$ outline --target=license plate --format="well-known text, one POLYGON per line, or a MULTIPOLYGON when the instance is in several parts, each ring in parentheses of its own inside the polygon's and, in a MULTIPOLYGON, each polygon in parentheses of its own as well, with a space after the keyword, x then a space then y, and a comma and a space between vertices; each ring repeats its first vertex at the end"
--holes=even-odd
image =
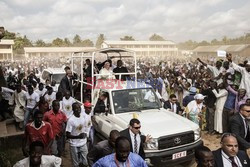
POLYGON ((172 155, 172 159, 175 160, 173 159, 178 159, 184 157, 186 157, 187 153, 187 151, 182 151, 184 152, 179 152, 172 155))

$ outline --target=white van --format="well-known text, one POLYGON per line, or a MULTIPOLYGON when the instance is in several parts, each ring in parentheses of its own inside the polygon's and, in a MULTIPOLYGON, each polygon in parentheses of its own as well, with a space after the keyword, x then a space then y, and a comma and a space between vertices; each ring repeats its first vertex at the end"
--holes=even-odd
POLYGON ((61 80, 66 74, 64 70, 65 69, 59 68, 47 68, 49 69, 44 69, 42 72, 40 80, 41 80, 41 82, 45 84, 46 80, 48 79, 50 82, 54 80, 56 81, 56 85, 59 85, 61 80))

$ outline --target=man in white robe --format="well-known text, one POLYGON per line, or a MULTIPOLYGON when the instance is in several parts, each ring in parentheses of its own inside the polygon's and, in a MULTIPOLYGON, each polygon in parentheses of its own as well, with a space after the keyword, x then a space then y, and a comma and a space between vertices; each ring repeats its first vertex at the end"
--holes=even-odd
POLYGON ((25 91, 21 89, 21 85, 17 85, 16 88, 16 90, 13 95, 14 100, 15 104, 14 113, 14 117, 17 123, 19 123, 19 127, 21 128, 23 127, 24 115, 24 108, 26 104, 25 93, 26 93, 25 91))

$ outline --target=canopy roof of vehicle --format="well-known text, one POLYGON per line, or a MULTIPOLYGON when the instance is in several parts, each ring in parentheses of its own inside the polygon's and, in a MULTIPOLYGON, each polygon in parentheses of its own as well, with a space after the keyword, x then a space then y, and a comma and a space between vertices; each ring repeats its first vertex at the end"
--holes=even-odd
POLYGON ((52 74, 65 74, 65 72, 63 68, 46 68, 48 69, 43 69, 45 70, 52 74))
POLYGON ((95 52, 96 53, 99 53, 97 52, 106 54, 110 53, 114 53, 125 52, 129 52, 133 53, 134 51, 128 49, 120 48, 102 48, 104 49, 89 50, 85 50, 81 52, 82 51, 76 52, 73 53, 93 53, 95 52))

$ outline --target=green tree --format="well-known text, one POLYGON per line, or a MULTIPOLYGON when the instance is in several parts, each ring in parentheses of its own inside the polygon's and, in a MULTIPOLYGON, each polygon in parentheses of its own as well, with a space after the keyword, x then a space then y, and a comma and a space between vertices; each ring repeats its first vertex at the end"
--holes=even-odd
POLYGON ((4 31, 4 35, 3 39, 15 39, 16 38, 16 34, 12 32, 10 32, 6 30, 4 31))
POLYGON ((64 45, 67 46, 71 46, 72 44, 68 38, 64 38, 64 45))
POLYGON ((94 45, 93 41, 90 40, 90 39, 86 39, 82 41, 82 46, 87 47, 93 47, 94 45))
POLYGON ((24 42, 22 37, 19 36, 15 38, 17 39, 14 40, 14 44, 13 49, 15 50, 22 49, 24 45, 24 42))
POLYGON ((53 44, 51 43, 46 43, 46 47, 53 47, 53 44))
POLYGON ((77 34, 76 34, 73 39, 73 45, 79 44, 83 41, 81 41, 81 37, 77 34))
POLYGON ((26 35, 24 35, 23 39, 24 43, 24 47, 32 47, 33 46, 32 41, 28 39, 26 35))
POLYGON ((149 39, 151 41, 165 41, 165 39, 161 36, 157 34, 154 33, 149 39))
POLYGON ((96 42, 96 48, 101 48, 101 46, 105 39, 104 34, 100 34, 96 42))
POLYGON ((205 46, 210 45, 210 43, 204 40, 198 44, 200 45, 198 46, 205 46))
POLYGON ((211 40, 211 44, 213 45, 217 45, 221 43, 216 39, 212 39, 214 40, 211 40))
POLYGON ((46 44, 43 40, 39 39, 35 42, 35 46, 38 47, 45 47, 46 45, 46 44))
POLYGON ((59 47, 64 46, 64 40, 61 39, 61 38, 57 38, 52 41, 52 45, 55 46, 59 47))
POLYGON ((222 40, 223 44, 228 44, 228 40, 229 41, 227 37, 225 35, 222 40))
POLYGON ((32 46, 32 41, 28 39, 26 35, 25 34, 23 38, 20 34, 17 34, 17 36, 14 40, 14 44, 13 48, 16 53, 24 53, 24 49, 22 48, 27 47, 32 47, 33 45, 32 46))
POLYGON ((195 41, 189 40, 188 41, 178 44, 178 48, 181 49, 187 50, 191 50, 197 47, 198 45, 199 44, 195 41))
POLYGON ((134 36, 123 36, 125 37, 119 39, 122 41, 134 41, 136 40, 132 37, 134 36))

